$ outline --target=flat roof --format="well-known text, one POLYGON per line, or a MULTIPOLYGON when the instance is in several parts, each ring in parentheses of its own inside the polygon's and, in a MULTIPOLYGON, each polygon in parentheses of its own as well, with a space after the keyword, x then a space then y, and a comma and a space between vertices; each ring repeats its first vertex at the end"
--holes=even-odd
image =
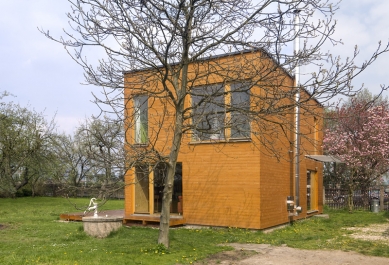
POLYGON ((327 155, 305 155, 306 158, 312 159, 316 161, 323 162, 331 162, 340 163, 344 163, 344 162, 337 158, 333 156, 327 155))

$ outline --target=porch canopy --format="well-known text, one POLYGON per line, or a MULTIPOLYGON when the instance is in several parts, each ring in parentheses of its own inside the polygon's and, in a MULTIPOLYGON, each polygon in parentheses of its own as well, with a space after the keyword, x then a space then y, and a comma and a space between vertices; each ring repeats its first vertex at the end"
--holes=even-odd
POLYGON ((305 155, 305 157, 321 162, 328 162, 343 163, 345 163, 341 161, 341 160, 333 156, 325 155, 305 155))

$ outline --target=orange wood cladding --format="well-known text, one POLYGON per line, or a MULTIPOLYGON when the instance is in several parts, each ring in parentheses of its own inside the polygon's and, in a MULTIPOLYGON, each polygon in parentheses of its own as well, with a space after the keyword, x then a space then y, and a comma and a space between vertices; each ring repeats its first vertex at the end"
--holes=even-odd
MULTIPOLYGON (((269 138, 282 156, 278 159, 263 148, 257 137, 252 137, 244 141, 235 141, 229 140, 210 143, 193 142, 191 134, 185 134, 182 143, 178 161, 182 163, 182 213, 186 224, 262 229, 283 224, 290 221, 286 206, 286 197, 294 194, 295 181, 294 162, 291 152, 293 148, 294 131, 289 130, 286 135, 280 130, 276 140, 269 138)), ((312 214, 322 213, 323 203, 322 163, 305 158, 305 154, 321 154, 322 124, 321 116, 323 111, 322 107, 313 99, 309 101, 310 108, 301 111, 301 131, 306 137, 301 138, 300 175, 300 204, 303 208, 302 213, 293 219, 304 218, 312 214), (316 181, 314 194, 315 211, 307 212, 307 170, 314 172, 316 181)), ((148 131, 150 139, 158 135, 155 148, 168 154, 172 133, 170 124, 174 123, 173 109, 159 100, 153 100, 148 113, 149 127, 148 131), (157 124, 162 124, 162 129, 152 128, 157 124)), ((141 89, 147 82, 141 82, 142 77, 149 76, 149 71, 125 73, 125 97, 130 98, 133 93, 140 93, 141 89)), ((125 215, 135 214, 135 185, 134 170, 129 170, 125 177, 126 184, 125 193, 125 215)), ((218 58, 216 67, 228 65, 233 66, 240 60, 248 60, 261 52, 225 57, 218 58)), ((285 90, 293 85, 293 78, 286 74, 283 70, 277 69, 279 76, 272 81, 281 83, 285 90)), ((127 124, 127 138, 130 143, 134 138, 134 130, 130 128, 133 121, 128 117, 127 124)), ((220 77, 211 75, 200 80, 198 84, 203 80, 207 83, 220 82, 220 77)), ((270 67, 274 64, 269 58, 254 64, 270 67)), ((126 103, 128 112, 134 111, 130 100, 126 103)), ((150 199, 149 212, 153 214, 153 203, 154 199, 150 199)), ((260 87, 253 89, 252 93, 262 93, 260 87)), ((152 178, 150 180, 150 196, 153 196, 152 178)), ((250 75, 244 74, 234 78, 241 79, 250 75)), ((293 122, 293 114, 288 114, 289 120, 293 122)), ((198 67, 201 71, 205 71, 205 66, 198 67)), ((189 96, 185 103, 190 106, 189 96)), ((302 98, 309 96, 303 92, 302 98)))

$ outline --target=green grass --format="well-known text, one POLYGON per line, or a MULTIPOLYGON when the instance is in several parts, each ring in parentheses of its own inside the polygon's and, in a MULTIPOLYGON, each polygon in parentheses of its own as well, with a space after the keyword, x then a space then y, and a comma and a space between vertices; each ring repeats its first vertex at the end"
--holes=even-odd
MULTIPOLYGON (((285 244, 291 247, 309 249, 338 249, 348 251, 357 251, 364 254, 389 257, 389 247, 379 242, 368 242, 352 239, 342 227, 362 227, 370 224, 387 222, 388 214, 384 213, 357 212, 350 214, 346 211, 325 211, 330 215, 330 219, 313 218, 297 222, 292 225, 268 234, 252 230, 229 228, 192 229, 170 229, 171 246, 168 250, 156 244, 158 229, 138 227, 128 228, 124 227, 104 239, 97 239, 85 235, 81 222, 59 222, 59 213, 73 212, 78 211, 64 198, 18 198, 16 199, 0 199, 0 223, 2 227, 0 231, 0 264, 148 264, 189 264, 213 254, 231 248, 219 244, 232 242, 253 243, 265 243, 275 245, 285 244)), ((107 202, 101 210, 123 208, 123 201, 112 200, 107 202)), ((90 201, 85 199, 73 199, 72 202, 78 205, 85 205, 90 201)))

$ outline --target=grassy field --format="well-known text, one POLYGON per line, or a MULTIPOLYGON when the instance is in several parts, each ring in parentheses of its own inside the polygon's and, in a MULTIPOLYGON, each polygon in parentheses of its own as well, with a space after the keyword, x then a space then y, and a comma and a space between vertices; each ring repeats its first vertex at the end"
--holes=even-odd
MULTIPOLYGON (((291 247, 309 249, 336 249, 348 251, 356 251, 364 254, 389 257, 389 247, 382 242, 368 242, 351 238, 348 231, 341 228, 352 227, 362 227, 377 223, 388 223, 389 213, 356 212, 351 214, 345 211, 325 211, 330 215, 330 219, 313 218, 297 222, 290 226, 265 234, 259 231, 230 228, 215 228, 193 229, 176 228, 171 230, 171 247, 167 250, 156 244, 158 229, 138 227, 128 228, 124 227, 104 239, 98 239, 87 236, 83 231, 82 222, 59 222, 59 213, 73 212, 77 211, 71 203, 78 205, 87 205, 89 201, 85 199, 72 199, 70 202, 62 198, 18 198, 16 199, 0 199, 0 264, 139 264, 191 264, 211 254, 229 249, 219 244, 230 242, 255 243, 266 243, 276 245, 286 244, 291 247)), ((117 200, 107 201, 102 210, 123 208, 123 201, 117 200)))

